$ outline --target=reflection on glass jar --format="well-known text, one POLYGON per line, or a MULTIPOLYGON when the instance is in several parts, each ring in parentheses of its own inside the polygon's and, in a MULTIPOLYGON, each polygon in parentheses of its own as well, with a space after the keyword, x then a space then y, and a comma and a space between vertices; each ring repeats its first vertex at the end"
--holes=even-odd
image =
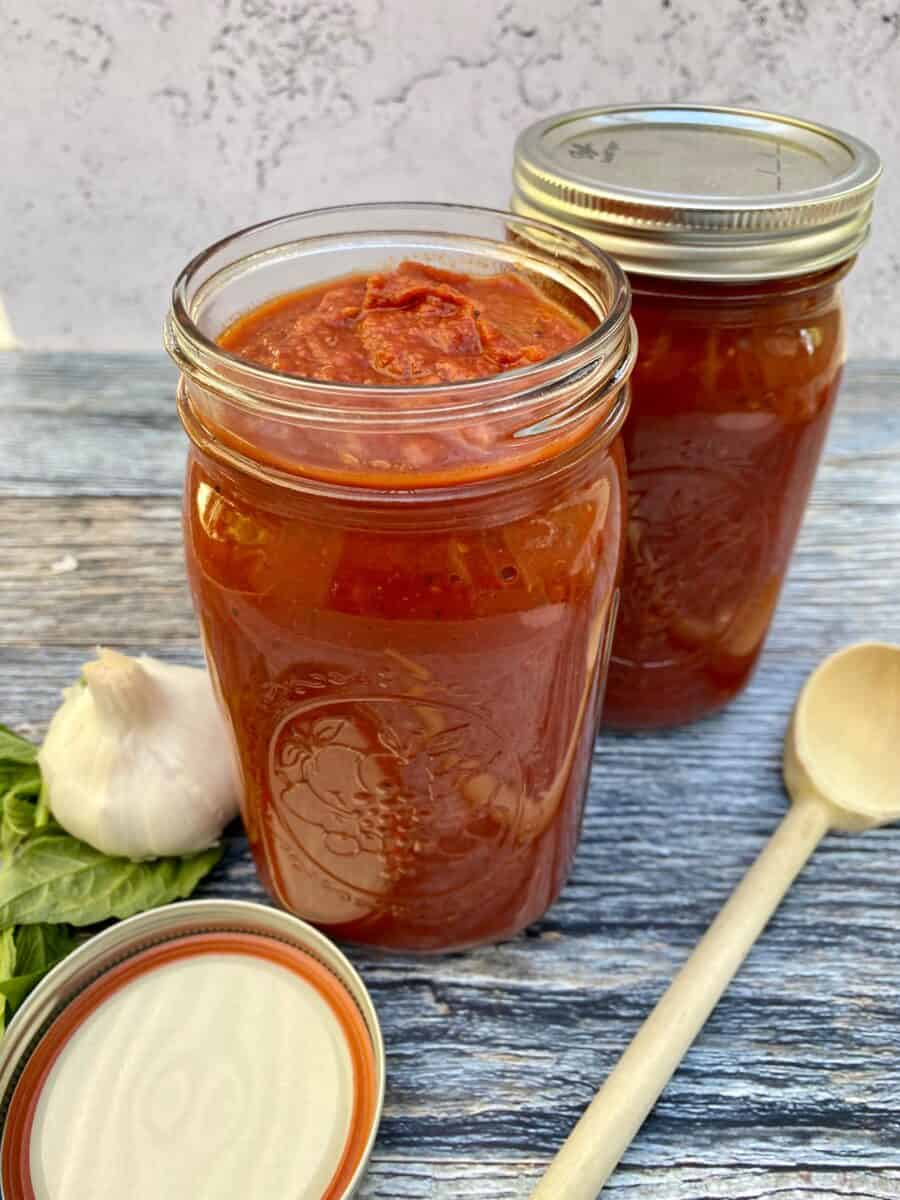
POLYGON ((624 276, 604 257, 578 244, 579 266, 572 267, 573 239, 542 231, 539 251, 526 223, 504 214, 428 206, 374 206, 298 217, 243 234, 185 273, 169 323, 169 345, 183 371, 179 408, 192 443, 184 492, 187 567, 211 668, 236 740, 245 786, 243 813, 257 866, 275 898, 295 912, 348 939, 414 950, 438 950, 507 937, 542 915, 563 886, 577 843, 627 519, 620 429, 628 406, 626 382, 634 351, 624 276), (422 257, 423 229, 438 263, 476 274, 514 267, 592 316, 589 336, 553 359, 489 379, 410 389, 337 386, 260 370, 225 354, 211 340, 230 318, 264 297, 258 277, 248 303, 241 264, 259 244, 288 247, 294 280, 315 269, 317 281, 378 267, 413 244, 422 257), (233 295, 215 301, 217 278, 233 295))

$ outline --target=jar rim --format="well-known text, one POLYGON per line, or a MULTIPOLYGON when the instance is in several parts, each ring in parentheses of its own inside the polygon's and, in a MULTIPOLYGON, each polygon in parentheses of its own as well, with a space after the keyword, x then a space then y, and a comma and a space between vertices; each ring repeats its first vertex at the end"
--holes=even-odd
MULTIPOLYGON (((439 423, 526 407, 548 388, 591 375, 593 392, 598 365, 604 378, 618 375, 623 364, 632 362, 634 334, 630 326, 630 286, 624 271, 609 255, 585 239, 548 222, 522 217, 504 210, 470 205, 424 202, 375 202, 325 207, 298 212, 250 225, 206 247, 191 259, 176 279, 164 331, 166 349, 184 375, 243 407, 326 425, 376 421, 390 427, 439 423), (595 309, 599 323, 577 343, 549 359, 485 378, 420 385, 356 385, 281 373, 248 361, 224 349, 198 325, 196 307, 203 288, 219 277, 232 282, 243 264, 248 268, 279 254, 286 256, 314 237, 339 236, 318 234, 278 241, 281 234, 300 224, 365 222, 359 233, 377 231, 379 214, 386 220, 393 213, 410 215, 415 219, 406 233, 475 241, 477 236, 441 229, 440 217, 502 222, 507 229, 531 235, 525 246, 479 236, 478 242, 497 246, 497 260, 523 258, 532 266, 554 263, 548 247, 568 248, 569 256, 555 256, 556 269, 574 280, 573 263, 603 276, 610 296, 605 304, 594 288, 592 306, 585 274, 581 276, 580 298, 595 309), (275 237, 275 245, 259 248, 253 244, 275 237)), ((391 225, 391 231, 400 236, 405 229, 391 225)), ((353 228, 341 236, 352 239, 353 228)))

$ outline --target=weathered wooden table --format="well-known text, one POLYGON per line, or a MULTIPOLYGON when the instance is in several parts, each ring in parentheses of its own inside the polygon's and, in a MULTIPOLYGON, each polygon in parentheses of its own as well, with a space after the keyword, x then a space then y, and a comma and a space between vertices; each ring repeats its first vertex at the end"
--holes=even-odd
MULTIPOLYGON (((381 1014, 388 1049, 389 1085, 384 1121, 363 1197, 373 1198, 521 1198, 779 818, 786 804, 779 773, 781 739, 794 696, 812 665, 840 644, 868 637, 900 641, 900 365, 852 365, 779 614, 755 682, 725 715, 664 736, 602 736, 596 751, 584 836, 570 883, 547 918, 511 944, 423 961, 351 950, 381 1014)), ((900 829, 828 840, 795 887, 610 1183, 609 1193, 657 1200, 900 1197, 900 829)), ((185 444, 173 408, 174 373, 162 357, 8 354, 0 359, 0 720, 37 738, 67 684, 97 642, 197 664, 201 654, 183 577, 178 509, 185 444)), ((242 838, 237 836, 204 892, 264 900, 242 838)))

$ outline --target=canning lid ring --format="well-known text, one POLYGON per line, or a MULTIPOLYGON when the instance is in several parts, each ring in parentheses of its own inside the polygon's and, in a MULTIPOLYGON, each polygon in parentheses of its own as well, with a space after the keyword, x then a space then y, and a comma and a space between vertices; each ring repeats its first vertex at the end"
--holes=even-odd
MULTIPOLYGON (((34 1107, 53 1064, 32 1089, 35 1095, 16 1096, 17 1089, 36 1053, 69 1009, 116 971, 141 956, 195 938, 232 934, 276 942, 308 959, 329 976, 358 1016, 371 1050, 372 1076, 368 1079, 367 1114, 368 1134, 353 1156, 352 1174, 333 1200, 344 1200, 355 1193, 368 1165, 382 1114, 385 1084, 385 1060, 383 1040, 377 1015, 364 983, 345 955, 320 932, 287 912, 251 902, 231 900, 192 900, 169 905, 129 918, 91 938, 54 968, 30 995, 11 1022, 0 1046, 0 1155, 4 1187, 23 1157, 6 1140, 13 1109, 34 1107)), ((62 1037, 60 1048, 109 997, 104 994, 62 1037)), ((355 1079, 354 1093, 363 1083, 355 1079)))

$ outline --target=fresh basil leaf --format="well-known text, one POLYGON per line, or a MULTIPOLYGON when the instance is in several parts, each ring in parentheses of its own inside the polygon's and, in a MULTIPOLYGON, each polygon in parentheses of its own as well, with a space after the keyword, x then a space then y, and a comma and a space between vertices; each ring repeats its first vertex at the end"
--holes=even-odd
POLYGON ((19 844, 32 833, 35 827, 36 805, 32 800, 13 789, 3 797, 0 815, 0 854, 5 861, 19 844))
POLYGON ((31 743, 20 737, 4 726, 0 724, 0 797, 12 789, 24 793, 37 793, 41 785, 41 775, 36 759, 38 748, 31 743))
POLYGON ((39 791, 41 784, 41 774, 37 764, 24 764, 0 760, 0 796, 12 788, 25 790, 35 793, 39 791))
POLYGON ((15 964, 15 975, 44 974, 70 953, 78 944, 78 937, 70 927, 64 924, 35 924, 16 926, 14 933, 16 955, 15 964))
POLYGON ((5 928, 0 933, 0 978, 9 978, 15 973, 16 959, 15 931, 11 928, 5 928))
POLYGON ((34 989, 47 972, 42 971, 23 976, 16 976, 10 979, 0 980, 0 1000, 3 1004, 3 1018, 0 1022, 0 1035, 4 1030, 5 1024, 15 1013, 30 993, 34 989))
POLYGON ((5 998, 5 1013, 7 1020, 13 1016, 27 996, 52 968, 77 946, 77 939, 68 926, 41 925, 37 926, 22 926, 15 929, 16 955, 15 973, 10 979, 0 979, 0 997, 5 998), (28 938, 36 932, 38 936, 30 944, 28 938))
MULTIPOLYGON (((8 979, 15 973, 16 951, 13 928, 7 928, 0 931, 0 979, 8 979)), ((4 995, 0 1004, 0 1033, 4 1032, 8 1014, 7 1009, 8 1003, 4 995)))
POLYGON ((34 765, 18 768, 24 773, 4 792, 0 791, 0 859, 6 861, 14 848, 26 837, 42 824, 48 824, 51 818, 43 802, 44 787, 38 766, 34 765))
POLYGON ((218 846, 194 856, 140 862, 110 857, 51 826, 33 833, 12 850, 8 864, 0 873, 0 926, 42 923, 67 923, 77 926, 91 925, 113 918, 123 919, 142 911, 188 896, 222 856, 223 848, 218 846))
POLYGON ((0 762, 27 764, 36 763, 38 747, 22 738, 7 727, 0 723, 0 762))
POLYGON ((4 930, 0 936, 0 1004, 3 1010, 3 1017, 7 1020, 15 1013, 27 996, 48 972, 78 945, 78 938, 67 925, 31 925, 4 930))
POLYGON ((49 794, 46 781, 42 781, 40 785, 35 814, 34 824, 36 829, 40 829, 46 827, 52 823, 52 816, 49 804, 49 794))
POLYGON ((12 782, 6 791, 0 795, 0 801, 9 794, 37 801, 43 788, 42 778, 39 770, 36 766, 24 769, 16 780, 12 782))

